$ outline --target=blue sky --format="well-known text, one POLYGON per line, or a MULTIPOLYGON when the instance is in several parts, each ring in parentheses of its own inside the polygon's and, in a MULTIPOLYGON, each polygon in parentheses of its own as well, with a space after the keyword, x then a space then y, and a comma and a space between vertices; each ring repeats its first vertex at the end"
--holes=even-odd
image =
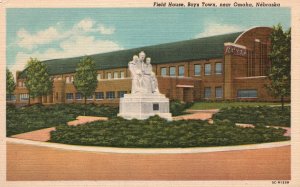
POLYGON ((41 60, 58 58, 62 58, 99 53, 144 46, 190 39, 226 33, 242 31, 254 26, 271 26, 280 22, 286 28, 290 27, 290 9, 286 8, 175 8, 98 8, 92 9, 88 8, 84 9, 42 9, 7 9, 7 65, 12 71, 21 70, 23 69, 29 57, 36 57, 41 60))

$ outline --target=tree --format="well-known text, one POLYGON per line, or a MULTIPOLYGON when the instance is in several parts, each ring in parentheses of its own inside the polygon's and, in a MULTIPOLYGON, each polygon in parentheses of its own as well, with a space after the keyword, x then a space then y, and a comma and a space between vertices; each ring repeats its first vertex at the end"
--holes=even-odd
POLYGON ((74 78, 74 85, 79 93, 81 93, 84 98, 84 102, 86 105, 86 98, 93 95, 98 83, 97 78, 96 64, 95 63, 92 59, 91 57, 85 56, 80 61, 77 66, 76 71, 74 78))
POLYGON ((271 62, 271 67, 268 74, 268 77, 271 83, 267 85, 267 89, 269 90, 270 94, 277 98, 281 98, 282 111, 284 107, 284 97, 290 97, 291 87, 291 72, 290 74, 291 66, 291 31, 290 27, 287 31, 283 31, 282 27, 279 23, 278 25, 273 27, 273 31, 271 34, 271 51, 269 55, 271 62))
POLYGON ((7 68, 6 69, 6 95, 10 97, 8 98, 11 98, 11 96, 14 92, 16 85, 12 72, 7 68))
POLYGON ((30 104, 30 98, 43 97, 41 96, 47 95, 52 92, 52 87, 53 83, 48 73, 46 64, 42 62, 35 58, 30 58, 27 63, 26 72, 26 76, 25 85, 28 90, 29 94, 29 99, 28 103, 30 104))

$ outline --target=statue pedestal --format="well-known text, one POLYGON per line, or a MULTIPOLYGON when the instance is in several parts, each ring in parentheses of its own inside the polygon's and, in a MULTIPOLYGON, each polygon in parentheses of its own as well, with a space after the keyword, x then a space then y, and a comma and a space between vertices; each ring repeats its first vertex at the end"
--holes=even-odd
POLYGON ((126 119, 137 119, 141 120, 149 118, 150 116, 159 115, 159 116, 168 120, 172 120, 172 116, 169 112, 169 99, 164 96, 166 95, 161 94, 143 93, 139 93, 137 94, 125 94, 123 98, 120 98, 120 103, 119 107, 120 107, 118 116, 122 117, 126 119))

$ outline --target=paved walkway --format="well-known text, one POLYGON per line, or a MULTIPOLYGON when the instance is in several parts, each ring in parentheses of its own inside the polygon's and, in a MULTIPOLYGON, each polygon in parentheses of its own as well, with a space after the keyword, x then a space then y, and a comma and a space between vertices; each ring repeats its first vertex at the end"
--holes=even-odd
POLYGON ((14 138, 30 140, 46 142, 46 141, 50 140, 50 132, 55 130, 55 127, 51 127, 51 128, 42 129, 38 130, 25 133, 15 135, 11 136, 14 138))
POLYGON ((76 120, 71 121, 67 123, 70 126, 75 126, 84 124, 93 122, 98 121, 105 121, 109 119, 107 117, 103 117, 87 116, 78 116, 76 119, 76 120))
POLYGON ((199 113, 188 114, 180 116, 177 116, 173 117, 173 120, 183 120, 194 119, 207 120, 212 118, 212 115, 215 113, 207 112, 197 112, 199 113))
POLYGON ((291 177, 291 158, 291 150, 289 145, 280 147, 233 151, 180 154, 130 154, 91 152, 89 151, 74 151, 34 145, 30 145, 7 142, 7 180, 11 181, 46 180, 147 180, 289 180, 291 177))

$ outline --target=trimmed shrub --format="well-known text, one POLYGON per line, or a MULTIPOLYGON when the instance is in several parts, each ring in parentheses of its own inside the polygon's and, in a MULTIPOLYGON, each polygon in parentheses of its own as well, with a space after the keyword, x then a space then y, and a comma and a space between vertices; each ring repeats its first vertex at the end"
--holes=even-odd
POLYGON ((53 127, 62 124, 66 124, 66 122, 73 120, 80 115, 85 115, 100 116, 109 117, 116 116, 119 108, 104 106, 99 106, 91 104, 86 105, 80 104, 58 104, 45 106, 39 104, 17 108, 13 106, 7 106, 6 113, 7 136, 27 132, 44 128, 53 127))
POLYGON ((258 128, 243 128, 235 126, 235 124, 228 120, 220 121, 217 120, 213 125, 207 123, 207 121, 195 120, 167 121, 157 116, 153 116, 146 120, 126 120, 122 118, 114 118, 108 121, 95 122, 78 126, 73 126, 61 125, 57 127, 56 131, 51 132, 51 142, 78 145, 103 146, 116 147, 141 148, 196 147, 217 146, 249 144, 289 140, 289 137, 282 136, 286 130, 282 129, 268 128, 261 126, 258 128))
POLYGON ((236 107, 224 108, 222 109, 217 113, 213 115, 213 120, 222 120, 227 119, 235 123, 241 123, 252 124, 257 125, 258 124, 266 126, 279 126, 290 127, 291 122, 290 121, 290 107, 286 106, 283 111, 282 109, 281 111, 281 107, 259 106, 257 107, 236 107))
POLYGON ((173 100, 175 101, 171 101, 170 104, 170 113, 172 113, 172 116, 175 116, 187 114, 184 111, 188 108, 192 106, 192 103, 183 103, 177 100, 173 100))

